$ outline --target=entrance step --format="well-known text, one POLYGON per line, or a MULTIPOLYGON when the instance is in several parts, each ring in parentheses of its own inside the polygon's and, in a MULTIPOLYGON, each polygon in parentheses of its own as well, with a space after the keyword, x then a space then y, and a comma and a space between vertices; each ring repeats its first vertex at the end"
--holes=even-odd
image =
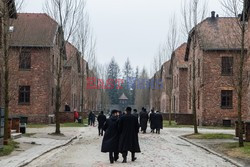
POLYGON ((22 137, 22 133, 12 133, 11 135, 11 139, 17 139, 22 137))

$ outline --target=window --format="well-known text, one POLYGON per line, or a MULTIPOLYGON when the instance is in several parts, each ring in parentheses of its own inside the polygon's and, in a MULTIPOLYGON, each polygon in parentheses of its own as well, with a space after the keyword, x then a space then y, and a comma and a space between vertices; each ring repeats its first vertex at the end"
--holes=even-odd
POLYGON ((189 79, 191 82, 192 74, 191 75, 192 71, 191 69, 192 67, 190 64, 189 71, 189 79))
POLYGON ((198 77, 200 77, 200 59, 198 59, 198 77))
POLYGON ((29 104, 30 102, 30 86, 19 86, 19 104, 29 104))
POLYGON ((22 69, 30 69, 31 67, 31 55, 30 51, 23 51, 20 53, 19 60, 19 68, 22 69))
POLYGON ((51 102, 51 106, 55 105, 54 104, 54 88, 52 88, 52 93, 51 91, 52 95, 51 102))
POLYGON ((222 90, 221 93, 221 108, 229 108, 229 109, 233 107, 233 91, 231 90, 222 90))
POLYGON ((52 72, 54 75, 54 66, 55 68, 54 60, 54 58, 55 60, 54 55, 52 55, 52 72))
POLYGON ((189 93, 189 109, 191 109, 191 108, 192 98, 191 100, 192 96, 191 98, 191 93, 189 93))
POLYGON ((222 75, 225 76, 229 76, 233 75, 233 57, 222 57, 222 75))
POLYGON ((200 91, 198 91, 198 109, 200 109, 200 91))

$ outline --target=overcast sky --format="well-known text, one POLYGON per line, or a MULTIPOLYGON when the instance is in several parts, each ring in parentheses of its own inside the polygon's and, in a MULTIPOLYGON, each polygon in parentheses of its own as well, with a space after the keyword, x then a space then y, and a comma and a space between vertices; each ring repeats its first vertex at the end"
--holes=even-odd
MULTIPOLYGON (((181 0, 87 0, 87 9, 89 13, 93 30, 97 40, 97 55, 99 63, 108 63, 113 56, 122 68, 127 56, 131 60, 133 67, 138 66, 141 68, 144 66, 150 71, 153 58, 157 53, 160 44, 166 40, 169 24, 169 20, 173 14, 177 15, 178 22, 180 22, 181 0)), ((25 0, 22 12, 43 13, 43 5, 45 0, 25 0)), ((224 15, 220 4, 220 0, 209 0, 208 9, 208 16, 210 15, 210 11, 215 10, 220 15, 224 15)), ((180 42, 184 42, 184 38, 183 40, 180 42)))

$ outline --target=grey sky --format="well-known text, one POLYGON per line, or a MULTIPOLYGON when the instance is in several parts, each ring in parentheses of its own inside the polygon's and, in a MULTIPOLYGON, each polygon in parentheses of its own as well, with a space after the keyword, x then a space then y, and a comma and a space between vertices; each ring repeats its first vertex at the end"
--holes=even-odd
MULTIPOLYGON (((160 44, 166 40, 168 30, 169 20, 172 16, 174 12, 180 23, 181 0, 87 0, 87 9, 89 13, 93 30, 97 40, 97 55, 99 63, 108 63, 113 56, 122 68, 125 61, 128 56, 134 67, 138 65, 141 69, 144 65, 149 71, 151 66, 154 55, 156 55, 160 44)), ((25 0, 23 8, 23 12, 39 13, 43 12, 43 4, 45 0, 25 0)), ((220 15, 224 15, 220 4, 220 0, 209 0, 208 11, 208 16, 210 15, 210 11, 215 10, 220 15)))

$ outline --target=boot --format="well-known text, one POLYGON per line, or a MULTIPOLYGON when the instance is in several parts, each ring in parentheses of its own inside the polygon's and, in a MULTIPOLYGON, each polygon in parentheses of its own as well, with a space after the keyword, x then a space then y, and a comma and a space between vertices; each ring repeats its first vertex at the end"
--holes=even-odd
POLYGON ((110 151, 109 155, 110 163, 113 164, 114 162, 113 152, 112 154, 110 151))
POLYGON ((127 157, 123 157, 123 159, 122 163, 127 163, 127 157))
POLYGON ((138 158, 135 157, 135 153, 131 153, 132 155, 132 162, 133 162, 138 158))

